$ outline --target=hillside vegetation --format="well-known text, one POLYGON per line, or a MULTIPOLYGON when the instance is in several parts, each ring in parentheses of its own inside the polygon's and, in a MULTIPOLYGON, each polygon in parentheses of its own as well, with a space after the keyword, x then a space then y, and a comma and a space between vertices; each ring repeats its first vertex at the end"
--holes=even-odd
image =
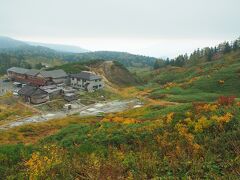
POLYGON ((92 118, 86 119, 82 119, 78 117, 71 117, 57 121, 53 123, 45 123, 30 126, 26 125, 8 132, 1 133, 0 141, 11 143, 13 145, 1 145, 0 148, 1 159, 0 170, 2 177, 19 179, 29 177, 33 179, 37 178, 64 179, 75 178, 86 179, 117 179, 121 178, 125 179, 148 179, 160 177, 169 178, 212 178, 216 179, 221 178, 227 178, 236 179, 239 174, 239 127, 239 102, 225 101, 220 100, 215 103, 178 105, 169 107, 156 106, 149 106, 120 113, 110 114, 101 119, 92 118), (21 142, 31 142, 33 138, 39 139, 43 134, 49 135, 48 131, 54 133, 54 135, 49 136, 32 145, 14 144, 21 142), (57 128, 61 130, 56 133, 57 128))
POLYGON ((240 49, 233 49, 226 53, 218 53, 218 56, 208 62, 203 56, 200 60, 196 60, 198 64, 194 65, 191 59, 185 62, 185 65, 178 67, 169 65, 152 71, 141 72, 141 79, 146 82, 147 86, 141 87, 142 89, 151 87, 152 91, 149 93, 149 97, 157 99, 159 98, 171 101, 180 102, 190 102, 197 101, 210 102, 216 100, 220 95, 240 97, 240 93, 239 89, 240 85, 240 49))
MULTIPOLYGON (((232 45, 228 52, 217 52, 211 60, 207 60, 205 54, 199 58, 188 60, 181 65, 175 62, 151 70, 147 69, 134 70, 144 84, 127 87, 116 87, 116 83, 112 93, 122 98, 137 98, 143 102, 143 106, 127 110, 123 112, 105 114, 103 117, 81 117, 74 115, 64 118, 42 123, 26 125, 0 132, 0 174, 3 179, 122 179, 238 179, 240 174, 240 94, 239 90, 240 84, 240 48, 234 49, 232 45)), ((109 77, 108 81, 122 83, 126 84, 125 79, 130 77, 124 75, 127 71, 121 64, 105 61, 83 66, 109 77)), ((74 62, 71 66, 67 64, 63 66, 71 69, 77 66, 74 62)))
POLYGON ((66 60, 69 61, 79 61, 94 60, 99 59, 109 61, 117 61, 124 65, 126 67, 139 67, 148 66, 153 67, 154 64, 157 59, 153 57, 144 56, 140 55, 136 55, 124 52, 106 51, 97 51, 93 52, 90 52, 77 54, 73 54, 70 56, 66 57, 66 60))

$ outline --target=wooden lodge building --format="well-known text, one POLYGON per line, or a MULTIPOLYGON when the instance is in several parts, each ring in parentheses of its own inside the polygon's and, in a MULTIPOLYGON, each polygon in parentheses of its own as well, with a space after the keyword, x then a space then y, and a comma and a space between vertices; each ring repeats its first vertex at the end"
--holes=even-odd
POLYGON ((19 82, 32 85, 35 86, 44 86, 54 84, 59 84, 64 83, 67 81, 68 75, 64 71, 60 69, 58 70, 46 71, 42 71, 34 69, 26 69, 17 67, 13 67, 9 69, 8 68, 7 72, 9 79, 19 82))
POLYGON ((48 92, 47 92, 43 90, 38 87, 34 86, 27 85, 25 86, 18 91, 18 94, 22 97, 23 97, 25 101, 33 104, 38 104, 46 102, 49 100, 49 96, 48 92))

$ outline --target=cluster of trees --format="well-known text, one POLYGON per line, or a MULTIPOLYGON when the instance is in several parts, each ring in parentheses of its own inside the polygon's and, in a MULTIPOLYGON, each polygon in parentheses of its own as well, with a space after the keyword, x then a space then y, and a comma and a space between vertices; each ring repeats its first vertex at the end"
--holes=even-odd
POLYGON ((140 55, 136 55, 124 52, 106 51, 95 51, 97 52, 93 52, 74 54, 65 54, 64 56, 64 60, 69 61, 78 61, 82 62, 83 61, 87 61, 99 59, 103 60, 112 61, 112 60, 117 61, 122 64, 126 67, 132 67, 153 66, 155 61, 156 61, 156 58, 152 57, 144 56, 140 55))
POLYGON ((9 55, 4 53, 0 53, 0 74, 3 74, 7 72, 5 71, 9 68, 14 66, 21 67, 29 69, 33 67, 23 59, 25 58, 21 56, 9 55))
POLYGON ((240 38, 238 38, 238 39, 232 42, 225 42, 218 45, 214 47, 207 47, 202 49, 198 49, 196 50, 188 56, 187 54, 178 56, 174 59, 168 59, 170 58, 164 59, 160 59, 155 62, 154 67, 156 69, 164 67, 169 65, 181 67, 187 64, 196 64, 200 62, 209 61, 211 61, 225 54, 236 51, 240 49, 240 38))
MULTIPOLYGON (((35 62, 33 58, 32 64, 28 63, 26 57, 21 55, 15 54, 9 55, 11 54, 4 53, 0 53, 0 74, 5 74, 7 69, 8 69, 15 66, 16 67, 20 67, 28 69, 32 69, 33 68, 37 69, 41 69, 45 67, 42 63, 38 62, 40 63, 35 62)), ((37 61, 37 58, 36 59, 37 61)))

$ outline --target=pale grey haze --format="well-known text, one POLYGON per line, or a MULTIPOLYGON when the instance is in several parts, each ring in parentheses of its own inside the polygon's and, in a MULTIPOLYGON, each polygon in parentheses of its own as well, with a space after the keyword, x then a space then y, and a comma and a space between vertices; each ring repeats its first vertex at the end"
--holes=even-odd
POLYGON ((173 57, 181 53, 190 52, 199 47, 211 46, 223 41, 236 39, 240 34, 240 0, 0 0, 0 35, 4 36, 8 36, 22 40, 49 43, 55 43, 75 45, 91 50, 108 50, 125 51, 133 53, 159 57, 164 56, 168 56, 173 57))

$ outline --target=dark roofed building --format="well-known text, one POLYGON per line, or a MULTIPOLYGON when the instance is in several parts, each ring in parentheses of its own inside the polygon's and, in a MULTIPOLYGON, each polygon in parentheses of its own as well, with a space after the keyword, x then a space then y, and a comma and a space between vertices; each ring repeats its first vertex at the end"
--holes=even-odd
POLYGON ((20 82, 24 82, 24 81, 26 77, 25 73, 30 70, 28 69, 26 69, 18 67, 13 67, 7 70, 7 72, 8 76, 11 80, 20 82))
POLYGON ((71 77, 73 77, 78 79, 91 80, 89 81, 94 80, 101 79, 101 77, 91 72, 87 71, 83 71, 80 73, 71 75, 71 77))
POLYGON ((59 70, 45 71, 40 72, 40 74, 39 75, 47 79, 49 79, 53 81, 53 82, 57 84, 61 83, 65 83, 67 79, 68 75, 67 76, 66 72, 61 69, 57 69, 59 70))
POLYGON ((35 76, 40 73, 40 70, 33 69, 29 69, 29 70, 25 72, 25 74, 31 76, 35 76))
POLYGON ((92 91, 103 88, 104 86, 104 84, 101 77, 97 75, 92 72, 86 71, 82 71, 82 72, 78 74, 74 74, 70 76, 70 80, 71 86, 75 88, 84 90, 92 92, 90 91, 92 91))
POLYGON ((26 69, 17 67, 13 67, 7 70, 8 76, 11 79, 18 82, 29 84, 36 86, 42 86, 52 84, 57 84, 66 83, 68 76, 64 71, 60 69, 58 70, 46 71, 42 71, 34 69, 26 69))
POLYGON ((24 74, 28 71, 30 70, 28 69, 17 67, 13 67, 11 68, 10 68, 6 71, 11 72, 12 72, 20 74, 24 74))
POLYGON ((25 101, 35 104, 38 104, 46 102, 49 100, 49 96, 47 92, 37 87, 27 85, 25 86, 18 91, 18 94, 23 97, 24 97, 25 101))

